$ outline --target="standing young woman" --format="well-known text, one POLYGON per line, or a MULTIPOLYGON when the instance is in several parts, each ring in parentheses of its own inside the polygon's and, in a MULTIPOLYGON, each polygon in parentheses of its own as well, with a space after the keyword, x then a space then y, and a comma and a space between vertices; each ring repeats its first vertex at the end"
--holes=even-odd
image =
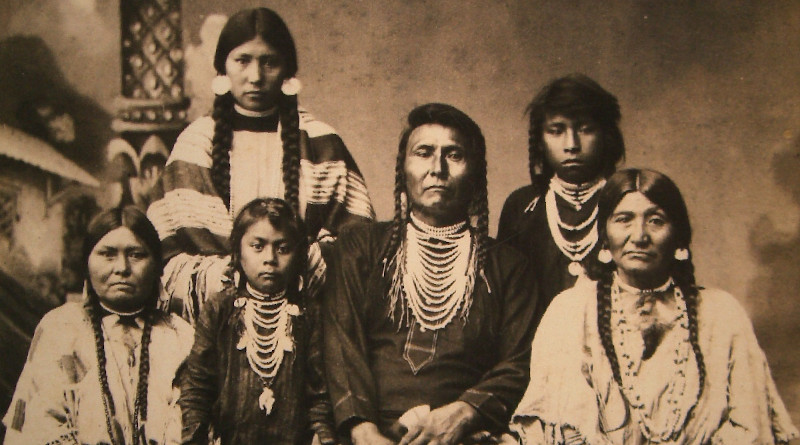
POLYGON ((539 277, 543 296, 549 300, 562 291, 574 285, 578 276, 584 275, 586 259, 597 247, 597 194, 624 154, 624 143, 619 127, 620 109, 616 98, 591 79, 581 74, 573 74, 551 81, 541 90, 528 107, 530 119, 529 148, 531 184, 518 189, 507 198, 501 214, 498 232, 498 241, 516 247, 530 257, 539 277))
POLYGON ((735 298, 720 290, 697 287, 690 252, 691 230, 687 209, 678 189, 668 177, 650 170, 629 169, 611 175, 599 198, 598 226, 602 248, 592 259, 591 277, 597 282, 584 281, 554 298, 533 339, 530 384, 512 420, 512 429, 518 431, 523 444, 762 444, 785 443, 798 436, 772 380, 764 354, 759 347, 748 317, 735 298))
POLYGON ((220 278, 230 261, 227 243, 233 218, 244 205, 256 198, 274 197, 286 200, 308 227, 310 240, 308 286, 315 287, 325 272, 320 250, 324 253, 342 226, 355 222, 373 219, 373 211, 363 178, 345 146, 333 129, 298 107, 297 98, 301 83, 295 78, 298 68, 295 45, 287 26, 276 13, 266 8, 241 10, 230 18, 221 32, 214 59, 214 66, 218 74, 211 86, 216 95, 213 113, 194 122, 178 137, 162 177, 163 196, 149 207, 148 214, 163 240, 165 253, 165 286, 170 296, 183 301, 183 315, 193 322, 208 293, 221 289, 220 278))
POLYGON ((87 269, 85 303, 67 303, 45 315, 37 327, 26 364, 18 382, 12 404, 4 420, 7 427, 6 444, 72 444, 76 443, 155 444, 176 443, 180 438, 180 414, 177 406, 178 390, 172 385, 176 371, 191 350, 193 329, 178 316, 166 314, 157 309, 161 269, 161 245, 156 231, 143 213, 133 207, 104 211, 89 224, 83 255, 87 269))

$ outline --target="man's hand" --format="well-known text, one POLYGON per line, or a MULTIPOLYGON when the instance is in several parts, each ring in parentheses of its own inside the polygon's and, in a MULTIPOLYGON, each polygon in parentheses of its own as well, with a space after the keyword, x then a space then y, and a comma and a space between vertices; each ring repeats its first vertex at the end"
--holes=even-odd
POLYGON ((382 435, 375 424, 370 422, 363 422, 358 424, 351 429, 351 439, 354 445, 395 445, 395 443, 382 435))
POLYGON ((398 445, 456 445, 464 439, 478 418, 479 414, 475 408, 463 401, 457 401, 431 411, 419 424, 409 430, 403 437, 398 445))

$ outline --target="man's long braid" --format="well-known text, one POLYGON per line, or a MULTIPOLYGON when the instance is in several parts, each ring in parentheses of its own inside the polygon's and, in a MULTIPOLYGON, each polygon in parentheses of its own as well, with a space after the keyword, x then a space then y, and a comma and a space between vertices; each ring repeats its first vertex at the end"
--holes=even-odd
MULTIPOLYGON (((486 280, 484 269, 486 262, 489 240, 489 215, 487 181, 487 165, 485 151, 475 148, 476 152, 473 157, 475 169, 472 175, 473 195, 469 210, 470 219, 475 218, 475 226, 473 230, 475 238, 477 256, 476 267, 476 272, 486 280)), ((490 285, 486 282, 487 287, 490 285)))
MULTIPOLYGON (((403 147, 398 152, 395 169, 394 206, 394 214, 391 226, 391 235, 385 251, 383 259, 384 265, 384 274, 392 261, 404 236, 406 224, 408 219, 408 208, 404 209, 403 196, 406 191, 404 168, 406 153, 403 147)), ((405 207, 411 206, 409 202, 406 202, 405 207)))

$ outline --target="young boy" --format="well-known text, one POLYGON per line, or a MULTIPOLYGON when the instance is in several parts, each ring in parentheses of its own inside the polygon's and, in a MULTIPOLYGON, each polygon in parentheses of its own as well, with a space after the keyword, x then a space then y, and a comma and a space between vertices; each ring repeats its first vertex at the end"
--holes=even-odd
POLYGON ((603 187, 606 177, 614 172, 618 163, 624 156, 624 141, 619 127, 620 111, 617 99, 593 80, 583 74, 571 74, 552 81, 541 90, 527 108, 530 117, 529 140, 529 165, 532 183, 515 191, 507 198, 501 214, 497 240, 514 246, 530 257, 538 273, 543 297, 549 301, 562 291, 573 286, 579 276, 584 275, 584 260, 599 248, 596 224, 597 192, 603 187))

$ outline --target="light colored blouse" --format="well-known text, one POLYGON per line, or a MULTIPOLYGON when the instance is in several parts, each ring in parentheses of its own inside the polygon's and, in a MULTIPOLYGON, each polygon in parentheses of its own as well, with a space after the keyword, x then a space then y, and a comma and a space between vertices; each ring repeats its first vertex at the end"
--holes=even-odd
MULTIPOLYGON (((706 371, 705 384, 701 398, 697 399, 699 379, 695 356, 691 349, 677 299, 645 303, 645 312, 630 311, 635 307, 641 311, 642 305, 623 298, 621 302, 622 312, 630 315, 626 321, 634 330, 640 344, 623 348, 627 351, 643 349, 641 330, 659 325, 663 333, 656 351, 648 358, 621 356, 618 332, 614 340, 624 385, 635 381, 635 390, 620 388, 615 380, 599 336, 597 317, 596 283, 587 280, 559 294, 547 309, 532 344, 531 381, 512 419, 511 428, 519 434, 522 444, 593 444, 635 445, 647 443, 680 444, 763 444, 784 443, 798 436, 773 382, 766 359, 756 340, 749 318, 734 297, 722 291, 709 289, 700 290, 698 309, 698 339, 706 371), (642 431, 643 417, 654 432, 675 430, 675 434, 665 438, 653 437, 650 443, 642 431), (631 370, 639 370, 633 377, 625 374, 631 370)), ((612 330, 618 329, 619 314, 611 314, 612 330)))
MULTIPOLYGON (((16 387, 12 403, 3 421, 7 428, 5 444, 110 443, 99 378, 95 339, 88 314, 82 303, 67 303, 45 315, 36 329, 25 366, 16 387)), ((148 442, 157 444, 180 443, 180 411, 176 403, 180 392, 173 384, 176 371, 190 351, 193 339, 193 329, 176 315, 158 314, 152 330, 149 351, 148 400, 147 421, 143 422, 148 442)), ((119 316, 111 314, 102 319, 109 389, 114 401, 116 413, 112 422, 116 422, 126 443, 132 438, 132 421, 138 378, 143 320, 140 316, 131 324, 120 323, 119 316)))

